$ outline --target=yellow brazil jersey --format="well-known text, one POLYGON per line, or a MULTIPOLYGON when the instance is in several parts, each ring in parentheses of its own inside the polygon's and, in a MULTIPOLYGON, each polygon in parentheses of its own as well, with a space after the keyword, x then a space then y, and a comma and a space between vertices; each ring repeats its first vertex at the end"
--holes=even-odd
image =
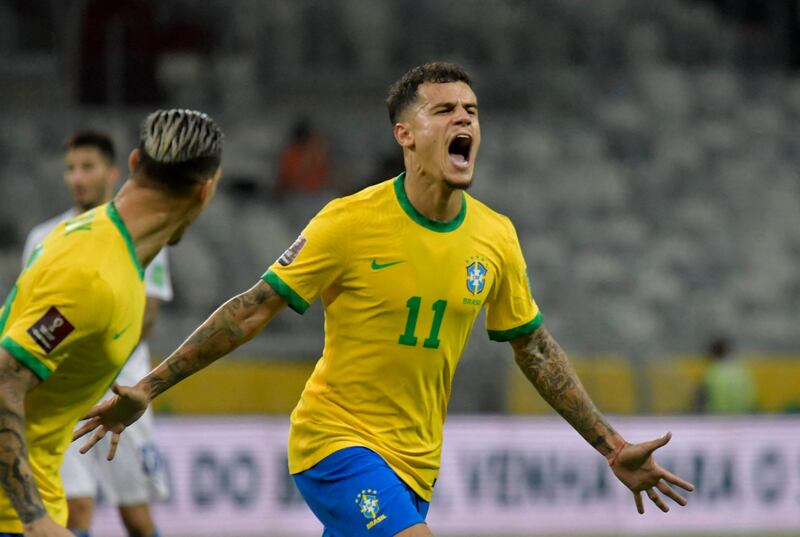
MULTIPOLYGON (((112 202, 63 222, 35 248, 0 312, 0 346, 33 371, 42 380, 25 397, 25 431, 31 465, 43 500, 51 516, 62 525, 67 525, 67 508, 59 474, 63 454, 70 441, 75 424, 106 391, 138 342, 144 313, 145 293, 142 269, 138 262, 130 236, 112 202)), ((8 498, 0 490, 0 532, 22 533, 22 526, 8 498)))
POLYGON ((325 348, 290 419, 289 464, 291 473, 303 472, 325 457, 345 447, 362 446, 376 451, 410 487, 426 500, 431 500, 433 483, 439 471, 443 428, 454 372, 481 306, 487 306, 487 327, 491 340, 507 341, 533 332, 541 323, 541 316, 530 292, 525 263, 511 221, 464 193, 461 213, 449 223, 433 222, 418 212, 408 200, 404 187, 404 175, 331 202, 308 224, 298 239, 262 277, 301 314, 315 298, 321 295, 325 314, 325 348))

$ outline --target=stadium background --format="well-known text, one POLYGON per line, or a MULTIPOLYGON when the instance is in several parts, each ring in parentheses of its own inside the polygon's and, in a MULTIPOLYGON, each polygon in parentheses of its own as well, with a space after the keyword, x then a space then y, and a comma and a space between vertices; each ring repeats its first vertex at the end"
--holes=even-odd
MULTIPOLYGON (((2 0, 0 12, 0 289, 10 289, 19 268, 22 243, 30 227, 66 209, 71 204, 61 182, 61 140, 78 127, 109 130, 117 142, 121 167, 142 116, 156 107, 180 106, 207 110, 226 131, 223 186, 209 210, 171 254, 176 300, 163 308, 152 344, 157 356, 168 352, 222 301, 252 284, 294 239, 306 221, 329 199, 401 172, 383 101, 387 86, 410 66, 436 59, 458 61, 472 73, 480 101, 483 136, 473 195, 511 217, 517 226, 536 296, 551 331, 571 355, 589 391, 604 412, 626 416, 680 416, 689 413, 705 364, 700 355, 711 336, 727 335, 754 372, 759 413, 788 413, 800 409, 800 273, 800 182, 796 173, 800 156, 800 44, 796 1, 701 0, 434 0, 209 0, 201 3, 187 0, 2 0), (275 187, 279 155, 293 125, 304 116, 326 140, 331 160, 330 187, 312 194, 278 194, 275 187)), ((163 396, 156 409, 177 419, 190 415, 287 415, 322 347, 322 313, 318 303, 303 317, 286 312, 243 349, 163 396)), ((550 412, 514 367, 508 346, 489 343, 480 319, 456 379, 450 413, 497 416, 497 422, 550 412)), ((741 435, 768 420, 757 415, 725 423, 729 445, 707 445, 711 453, 741 448, 741 435)), ((800 488, 800 456, 796 442, 786 448, 792 491, 800 488)), ((798 435, 799 423, 789 417, 779 422, 787 440, 798 435)), ((762 536, 771 519, 768 505, 750 530, 762 536)), ((713 430, 721 424, 708 416, 679 422, 713 430)), ((800 535, 800 490, 794 516, 785 531, 800 535)), ((516 449, 538 449, 535 425, 530 437, 516 449)), ((622 528, 631 511, 612 513, 622 528)))

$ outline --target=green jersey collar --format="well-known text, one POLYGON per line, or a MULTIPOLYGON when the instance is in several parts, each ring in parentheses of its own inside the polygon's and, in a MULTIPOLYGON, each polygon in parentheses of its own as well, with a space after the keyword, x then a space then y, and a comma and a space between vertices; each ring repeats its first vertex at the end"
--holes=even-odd
POLYGON ((394 188, 399 204, 407 215, 418 224, 433 231, 440 232, 450 232, 458 229, 464 220, 466 215, 467 205, 467 200, 465 195, 462 191, 462 206, 458 215, 452 220, 448 222, 441 222, 430 219, 420 213, 412 204, 408 198, 404 187, 405 171, 395 178, 394 183, 394 188))
POLYGON ((136 255, 134 244, 129 232, 118 212, 116 208, 113 200, 107 204, 106 211, 108 216, 118 229, 124 240, 132 260, 141 280, 144 280, 144 271, 142 268, 136 255))

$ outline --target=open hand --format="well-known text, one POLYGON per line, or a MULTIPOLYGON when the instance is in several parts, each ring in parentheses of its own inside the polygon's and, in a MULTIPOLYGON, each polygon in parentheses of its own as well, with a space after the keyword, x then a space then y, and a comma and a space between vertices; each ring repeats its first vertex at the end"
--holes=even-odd
POLYGON ((131 387, 121 386, 114 384, 111 389, 116 395, 94 406, 85 417, 86 421, 75 432, 73 436, 74 441, 93 431, 95 432, 80 449, 80 453, 86 453, 110 431, 112 434, 107 459, 112 460, 116 452, 120 435, 126 427, 140 418, 146 410, 149 403, 149 398, 145 392, 135 386, 131 387))
POLYGON ((659 466, 652 457, 653 452, 668 443, 672 436, 671 432, 657 439, 637 444, 627 444, 613 461, 611 467, 616 477, 633 492, 637 510, 641 514, 645 513, 641 495, 642 491, 664 512, 669 512, 669 507, 654 489, 656 489, 683 507, 688 502, 670 486, 676 485, 690 492, 694 490, 693 485, 659 466))

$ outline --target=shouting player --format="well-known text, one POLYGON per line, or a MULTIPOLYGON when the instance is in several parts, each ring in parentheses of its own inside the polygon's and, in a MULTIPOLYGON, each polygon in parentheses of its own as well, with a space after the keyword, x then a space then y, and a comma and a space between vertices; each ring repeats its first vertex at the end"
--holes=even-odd
POLYGON ((642 491, 663 511, 669 510, 657 490, 683 506, 686 502, 669 483, 691 490, 693 486, 655 464, 651 454, 669 441, 670 435, 641 444, 629 444, 600 414, 579 381, 564 352, 547 331, 530 291, 524 258, 512 223, 467 194, 481 140, 477 100, 467 74, 457 64, 431 63, 412 69, 393 86, 387 101, 395 139, 403 150, 406 171, 397 177, 328 204, 305 228, 297 241, 269 269, 258 284, 224 304, 167 359, 132 388, 117 388, 118 396, 95 408, 79 434, 98 428, 83 449, 87 449, 109 430, 117 434, 142 413, 154 397, 256 335, 287 304, 300 314, 319 296, 325 309, 325 348, 290 420, 289 467, 301 494, 325 527, 324 537, 382 536, 424 537, 433 535, 424 522, 439 469, 443 427, 454 372, 480 308, 487 307, 487 330, 491 340, 510 342, 518 365, 543 397, 608 461, 617 477, 632 490, 638 511, 643 512, 642 491))
POLYGON ((144 269, 165 245, 176 243, 214 195, 219 178, 223 134, 207 115, 189 110, 169 110, 152 113, 143 122, 139 146, 129 154, 131 175, 113 201, 61 223, 34 249, 0 312, 0 519, 0 536, 73 537, 65 527, 68 512, 58 470, 76 423, 104 393, 139 342, 145 308, 144 269))
MULTIPOLYGON (((153 438, 153 412, 147 412, 143 418, 130 428, 122 439, 115 460, 107 462, 99 450, 88 456, 80 456, 77 445, 70 445, 65 454, 61 472, 69 513, 67 526, 78 537, 88 537, 94 508, 94 500, 99 483, 109 501, 117 506, 123 523, 129 535, 140 537, 154 537, 158 535, 149 508, 149 502, 166 498, 168 492, 166 477, 153 438)), ((79 131, 70 136, 64 144, 65 182, 73 199, 74 207, 64 213, 33 228, 26 240, 23 257, 23 265, 38 244, 59 224, 109 201, 120 174, 114 162, 115 154, 114 144, 108 135, 93 131, 79 131)), ((135 382, 150 370, 150 353, 146 339, 151 331, 157 315, 160 302, 172 300, 172 293, 166 249, 159 252, 145 270, 146 303, 140 342, 117 378, 117 382, 126 384, 135 382)))

